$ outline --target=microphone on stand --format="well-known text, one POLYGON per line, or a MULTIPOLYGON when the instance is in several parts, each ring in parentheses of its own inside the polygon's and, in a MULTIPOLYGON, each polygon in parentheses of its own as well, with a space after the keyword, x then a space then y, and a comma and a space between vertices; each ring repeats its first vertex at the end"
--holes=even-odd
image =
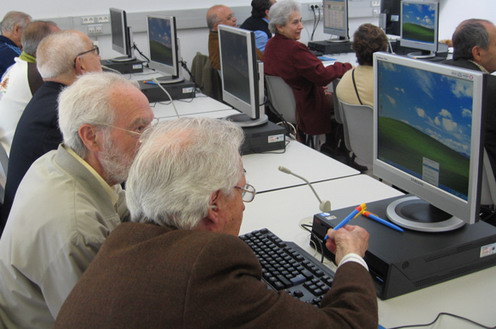
POLYGON ((331 210, 331 202, 328 200, 322 201, 311 184, 304 178, 294 173, 287 168, 283 166, 279 166, 278 168, 281 172, 292 175, 299 178, 305 182, 311 189, 320 203, 319 206, 320 211, 325 212, 330 212, 331 210))

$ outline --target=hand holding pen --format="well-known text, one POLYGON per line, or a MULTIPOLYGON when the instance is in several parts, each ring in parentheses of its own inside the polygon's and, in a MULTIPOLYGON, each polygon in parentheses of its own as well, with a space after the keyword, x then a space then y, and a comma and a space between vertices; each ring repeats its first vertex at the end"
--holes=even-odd
MULTIPOLYGON (((344 226, 350 221, 357 216, 366 209, 366 205, 367 204, 363 203, 357 207, 347 216, 337 225, 334 228, 334 230, 338 230, 344 226)), ((327 240, 329 236, 327 235, 324 237, 324 241, 326 241, 327 240)))

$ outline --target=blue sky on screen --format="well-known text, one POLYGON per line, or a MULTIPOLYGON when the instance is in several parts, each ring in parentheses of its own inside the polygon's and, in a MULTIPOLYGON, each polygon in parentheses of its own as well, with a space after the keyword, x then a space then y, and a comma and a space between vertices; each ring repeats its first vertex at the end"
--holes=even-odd
POLYGON ((404 122, 441 142, 460 153, 470 155, 470 144, 472 113, 472 82, 465 80, 391 63, 379 62, 381 75, 379 84, 381 93, 379 94, 380 116, 390 117, 404 122))
POLYGON ((403 16, 404 22, 416 24, 427 28, 434 29, 435 19, 435 5, 429 4, 403 4, 403 16))

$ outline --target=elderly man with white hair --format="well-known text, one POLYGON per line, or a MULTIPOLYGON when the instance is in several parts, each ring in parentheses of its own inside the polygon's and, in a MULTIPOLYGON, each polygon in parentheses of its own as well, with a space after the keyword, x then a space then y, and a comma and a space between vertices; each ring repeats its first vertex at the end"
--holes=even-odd
POLYGON ((135 83, 113 73, 90 73, 81 77, 72 85, 61 92, 59 100, 59 120, 64 142, 56 150, 48 152, 32 165, 21 183, 6 226, 0 241, 0 317, 7 328, 52 328, 60 307, 71 290, 95 256, 106 237, 128 214, 120 184, 127 178, 127 174, 138 147, 141 134, 150 125, 154 118, 147 99, 135 83))
POLYGON ((0 38, 0 79, 5 72, 14 62, 14 58, 19 56, 21 53, 21 39, 24 28, 31 22, 31 16, 25 13, 17 11, 10 11, 5 15, 0 23, 0 29, 1 33, 0 38))
POLYGON ((4 227, 14 200, 18 186, 29 168, 33 162, 48 151, 56 149, 62 141, 62 135, 59 129, 57 114, 57 99, 61 90, 75 81, 77 77, 86 73, 101 71, 99 51, 86 34, 78 31, 64 31, 51 34, 41 41, 37 50, 37 68, 44 81, 42 85, 35 93, 27 105, 20 118, 15 132, 10 151, 9 168, 5 189, 5 195, 0 217, 0 235, 4 227))
POLYGON ((336 231, 330 230, 326 246, 335 253, 339 266, 331 289, 324 298, 321 309, 298 300, 288 294, 272 291, 261 281, 262 273, 260 263, 250 248, 238 237, 245 207, 244 203, 254 200, 256 190, 246 182, 239 150, 243 137, 243 131, 232 122, 205 118, 183 118, 158 125, 145 133, 142 144, 129 173, 126 196, 132 222, 122 224, 112 232, 61 308, 54 328, 91 328, 244 328, 307 328, 377 328, 377 306, 374 285, 362 258, 368 245, 368 233, 362 228, 350 225, 336 231))

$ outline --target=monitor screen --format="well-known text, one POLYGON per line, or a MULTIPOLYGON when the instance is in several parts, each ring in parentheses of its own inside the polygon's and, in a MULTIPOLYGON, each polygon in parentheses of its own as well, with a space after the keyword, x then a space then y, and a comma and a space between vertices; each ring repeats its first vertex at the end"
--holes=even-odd
POLYGON ((399 36, 401 35, 400 28, 400 12, 401 14, 400 6, 401 0, 381 0, 381 6, 380 11, 382 18, 380 18, 380 23, 381 21, 380 27, 384 30, 386 34, 399 36))
POLYGON ((436 0, 402 0, 401 5, 401 37, 400 42, 401 46, 414 48, 423 51, 422 55, 428 55, 433 56, 437 50, 439 18, 439 2, 436 0))
POLYGON ((247 116, 245 125, 256 125, 268 121, 263 109, 264 97, 264 93, 263 89, 264 85, 263 64, 257 61, 256 53, 255 38, 254 32, 238 28, 223 25, 219 25, 219 41, 221 70, 222 90, 223 100, 247 116))
POLYGON ((181 81, 179 59, 179 50, 177 37, 175 17, 171 16, 167 17, 151 16, 147 16, 147 39, 150 58, 149 67, 167 75, 158 79, 161 83, 171 83, 181 81))
POLYGON ((323 10, 324 22, 323 20, 324 33, 333 35, 338 36, 340 40, 349 40, 348 23, 348 0, 323 0, 323 10))
POLYGON ((440 213, 439 218, 432 218, 429 212, 423 219, 421 210, 414 205, 405 211, 410 211, 419 216, 415 223, 407 223, 408 217, 397 208, 388 210, 388 218, 407 228, 430 231, 455 229, 449 225, 461 225, 465 223, 473 223, 478 219, 482 157, 482 142, 483 74, 479 72, 382 53, 374 54, 375 85, 374 146, 373 171, 374 175, 424 200, 448 214, 440 213), (449 223, 440 219, 451 218, 449 223))
POLYGON ((123 10, 114 8, 110 8, 110 23, 111 29, 112 49, 126 56, 114 59, 116 60, 123 59, 121 60, 129 59, 133 59, 132 39, 131 32, 127 24, 127 19, 126 12, 123 10))

